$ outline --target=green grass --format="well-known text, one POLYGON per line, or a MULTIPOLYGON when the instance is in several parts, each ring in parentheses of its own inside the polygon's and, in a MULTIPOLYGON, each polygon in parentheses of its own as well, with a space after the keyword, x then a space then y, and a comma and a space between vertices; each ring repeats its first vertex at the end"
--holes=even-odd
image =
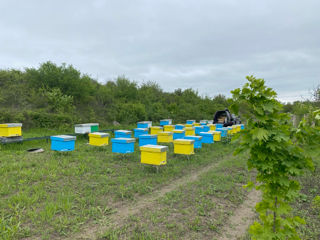
POLYGON ((246 192, 241 186, 246 183, 249 177, 246 167, 246 160, 245 156, 235 157, 229 156, 218 163, 216 167, 200 177, 197 181, 189 183, 188 185, 179 187, 178 189, 167 194, 156 202, 139 213, 132 216, 128 217, 123 226, 118 226, 110 227, 100 239, 120 239, 211 239, 220 233, 220 229, 235 208, 241 204, 245 198, 246 192))
MULTIPOLYGON (((76 151, 67 153, 54 152, 50 150, 50 144, 45 141, 34 141, 21 144, 0 145, 0 230, 0 239, 20 239, 25 237, 46 239, 67 236, 80 231, 83 225, 90 222, 97 222, 108 217, 112 213, 119 202, 133 201, 138 196, 148 194, 164 185, 197 169, 215 162, 221 161, 223 157, 228 155, 234 150, 231 145, 218 143, 205 147, 189 160, 182 156, 174 156, 171 149, 168 155, 168 164, 157 173, 152 166, 143 166, 139 163, 140 157, 137 145, 135 154, 124 156, 111 153, 111 146, 99 148, 87 145, 87 138, 79 136, 76 143, 76 151), (44 149, 44 153, 35 154, 27 153, 26 149, 40 147, 44 149)), ((64 132, 49 130, 45 131, 38 130, 24 133, 24 137, 51 135, 64 132)), ((196 228, 197 223, 189 223, 196 228)))

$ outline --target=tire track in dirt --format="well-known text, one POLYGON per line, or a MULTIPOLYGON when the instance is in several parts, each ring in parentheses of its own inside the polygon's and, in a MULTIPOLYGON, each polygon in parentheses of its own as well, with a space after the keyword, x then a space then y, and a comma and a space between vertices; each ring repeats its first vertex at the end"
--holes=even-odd
POLYGON ((248 228, 256 215, 255 211, 255 207, 256 203, 260 201, 261 197, 261 193, 260 192, 256 190, 252 190, 248 195, 246 200, 236 209, 233 215, 229 218, 224 226, 222 226, 221 231, 222 235, 215 239, 220 240, 236 240, 240 237, 241 237, 245 235, 248 228))
POLYGON ((95 239, 110 227, 113 225, 116 226, 121 226, 122 224, 128 216, 133 215, 139 212, 143 209, 147 207, 152 205, 156 200, 162 197, 166 194, 175 190, 182 186, 195 181, 202 175, 208 172, 225 160, 229 158, 232 154, 223 157, 219 160, 215 162, 200 169, 196 170, 192 173, 178 179, 173 180, 173 182, 151 193, 147 196, 138 197, 134 203, 126 204, 117 208, 115 213, 111 215, 109 220, 110 224, 102 226, 92 225, 86 226, 84 230, 74 236, 69 237, 65 239, 76 239, 80 240, 95 239))

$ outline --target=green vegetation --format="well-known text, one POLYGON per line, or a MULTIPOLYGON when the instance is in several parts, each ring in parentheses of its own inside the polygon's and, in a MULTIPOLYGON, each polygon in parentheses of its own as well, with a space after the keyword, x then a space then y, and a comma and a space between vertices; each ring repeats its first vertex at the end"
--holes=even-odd
POLYGON ((64 65, 58 66, 50 62, 42 63, 39 68, 28 68, 23 71, 15 70, 0 70, 0 122, 22 122, 25 128, 61 128, 68 127, 75 123, 84 122, 98 122, 106 126, 114 121, 124 124, 131 124, 141 120, 151 120, 156 122, 164 118, 171 118, 178 122, 184 122, 187 118, 198 119, 212 119, 215 112, 230 106, 228 100, 222 95, 218 95, 214 98, 202 97, 195 91, 191 89, 182 90, 178 89, 171 93, 166 93, 155 82, 147 82, 140 85, 123 77, 119 77, 114 81, 110 81, 105 84, 101 84, 87 75, 82 74, 71 66, 64 65))
POLYGON ((101 239, 115 240, 118 239, 214 239, 221 233, 220 229, 226 222, 235 209, 242 203, 246 195, 246 191, 240 186, 248 180, 248 173, 246 167, 246 157, 243 155, 239 157, 229 156, 217 163, 217 165, 201 176, 194 182, 189 183, 167 194, 152 205, 145 208, 140 212, 134 215, 128 216, 125 222, 122 226, 114 226, 105 231, 101 239))
MULTIPOLYGON (((305 223, 300 217, 291 215, 292 209, 289 204, 298 196, 300 185, 298 181, 293 178, 301 175, 307 170, 313 169, 312 159, 298 146, 304 143, 299 135, 295 136, 296 130, 291 126, 288 114, 280 113, 282 106, 275 98, 276 94, 271 88, 267 88, 263 79, 257 79, 250 75, 247 82, 242 89, 237 89, 232 92, 235 102, 233 108, 236 112, 239 107, 238 102, 244 102, 248 107, 247 120, 247 129, 240 134, 241 140, 241 146, 237 149, 237 153, 247 151, 250 153, 248 161, 248 168, 257 170, 257 175, 256 179, 257 183, 256 188, 262 191, 262 201, 257 204, 256 209, 259 214, 259 220, 252 225, 250 229, 250 233, 253 239, 300 239, 296 229, 299 225, 305 223)), ((254 187, 254 182, 249 182, 247 187, 254 187)), ((320 129, 314 129, 316 132, 320 129)))
POLYGON ((189 160, 182 156, 176 156, 170 151, 168 155, 168 164, 160 169, 159 173, 152 167, 140 165, 139 150, 131 155, 124 156, 116 154, 111 154, 111 146, 99 148, 87 145, 87 139, 79 136, 76 145, 76 151, 67 153, 50 152, 50 145, 44 141, 28 142, 21 144, 5 145, 1 146, 0 165, 0 226, 2 239, 19 239, 25 237, 47 239, 52 239, 57 237, 68 236, 74 232, 80 231, 81 227, 90 222, 99 222, 107 218, 116 208, 119 204, 134 201, 136 197, 151 193, 155 190, 197 169, 222 160, 224 156, 230 155, 234 149, 228 145, 219 143, 205 147, 189 160), (45 153, 35 154, 27 153, 25 150, 32 147, 41 147, 45 149, 45 153))

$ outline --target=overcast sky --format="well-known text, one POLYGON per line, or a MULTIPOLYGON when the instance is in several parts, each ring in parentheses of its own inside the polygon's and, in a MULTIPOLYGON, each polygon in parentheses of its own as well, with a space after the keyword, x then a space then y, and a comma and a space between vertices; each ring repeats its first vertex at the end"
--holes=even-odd
POLYGON ((195 88, 202 95, 214 96, 220 93, 230 96, 230 90, 242 86, 245 82, 245 76, 252 74, 266 80, 268 86, 272 87, 278 92, 280 100, 285 101, 299 100, 310 96, 309 92, 320 83, 320 0, 155 0, 0 0, 0 68, 13 68, 38 67, 40 63, 50 60, 58 64, 64 63, 71 64, 82 72, 88 74, 102 83, 114 79, 121 74, 140 83, 151 80, 157 82, 165 91, 172 91, 177 88, 195 88))

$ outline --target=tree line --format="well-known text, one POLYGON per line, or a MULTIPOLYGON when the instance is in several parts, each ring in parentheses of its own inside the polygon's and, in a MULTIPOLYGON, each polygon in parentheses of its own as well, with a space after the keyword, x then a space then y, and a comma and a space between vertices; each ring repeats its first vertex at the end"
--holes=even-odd
POLYGON ((187 119, 212 119, 215 112, 228 107, 231 103, 232 99, 227 99, 224 95, 218 94, 213 98, 200 96, 198 92, 192 89, 177 89, 171 93, 163 91, 157 83, 151 81, 140 84, 121 76, 113 81, 109 81, 103 84, 76 69, 71 65, 57 65, 51 62, 44 62, 37 68, 27 68, 23 70, 12 69, 0 70, 0 122, 22 122, 26 128, 35 127, 55 128, 68 127, 75 123, 92 122, 98 122, 104 125, 108 125, 116 121, 123 124, 133 124, 138 121, 149 120, 156 122, 165 118, 171 118, 178 122, 183 122, 187 119))

